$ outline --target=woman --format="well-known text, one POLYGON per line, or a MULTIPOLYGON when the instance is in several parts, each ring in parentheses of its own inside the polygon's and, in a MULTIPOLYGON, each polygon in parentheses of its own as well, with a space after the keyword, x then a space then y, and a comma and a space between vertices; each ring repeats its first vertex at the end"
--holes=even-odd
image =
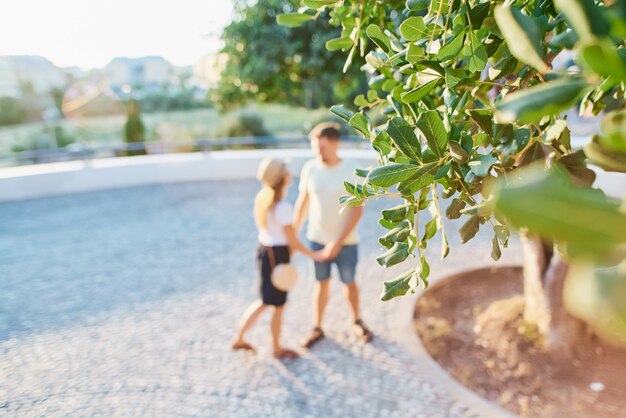
POLYGON ((285 200, 286 192, 292 180, 292 176, 287 170, 286 165, 280 161, 268 158, 262 161, 259 167, 257 175, 258 180, 262 182, 262 188, 257 194, 254 204, 254 218, 259 232, 258 237, 260 244, 257 255, 257 263, 259 270, 260 282, 260 298, 250 305, 242 317, 232 348, 236 350, 242 349, 254 351, 254 347, 245 341, 245 335, 257 320, 266 308, 272 308, 271 333, 274 357, 278 359, 296 359, 299 355, 295 351, 282 347, 280 343, 280 337, 283 309, 286 302, 287 292, 282 291, 273 286, 271 279, 272 271, 276 265, 290 262, 290 251, 297 250, 310 257, 321 258, 321 253, 315 253, 307 247, 298 239, 292 224, 293 206, 285 200))

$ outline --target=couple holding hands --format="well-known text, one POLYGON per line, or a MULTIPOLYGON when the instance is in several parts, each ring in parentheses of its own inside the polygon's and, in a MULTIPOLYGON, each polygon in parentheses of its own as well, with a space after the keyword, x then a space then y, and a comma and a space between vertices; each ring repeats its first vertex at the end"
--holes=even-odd
POLYGON ((363 213, 363 207, 346 207, 342 212, 339 197, 345 194, 343 183, 347 179, 352 179, 357 165, 339 157, 340 132, 338 124, 322 123, 314 128, 309 137, 316 158, 306 163, 301 172, 299 187, 299 195, 294 208, 285 198, 292 177, 284 163, 273 159, 267 159, 261 162, 257 177, 262 183, 262 188, 256 196, 254 204, 254 216, 260 244, 257 254, 257 263, 260 279, 260 298, 251 304, 242 317, 232 347, 236 350, 255 350, 245 339, 246 334, 266 308, 272 308, 271 333, 274 357, 281 359, 293 359, 298 357, 298 353, 281 345, 280 336, 283 310, 288 294, 274 287, 271 278, 275 265, 289 262, 291 251, 299 251, 313 259, 316 282, 313 305, 314 326, 310 334, 300 344, 305 348, 310 348, 324 337, 322 322, 329 297, 331 265, 335 264, 346 290, 345 294, 353 317, 354 330, 364 342, 370 342, 374 335, 362 322, 359 312, 359 290, 355 280, 357 257, 357 225, 363 213), (298 232, 308 218, 307 239, 311 242, 308 247, 298 239, 298 232))

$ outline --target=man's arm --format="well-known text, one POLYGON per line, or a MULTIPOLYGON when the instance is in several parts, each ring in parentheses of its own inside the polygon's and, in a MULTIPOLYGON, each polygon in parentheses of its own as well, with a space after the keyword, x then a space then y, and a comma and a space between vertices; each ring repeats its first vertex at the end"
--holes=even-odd
POLYGON ((295 204, 294 211, 293 226, 298 233, 301 229, 307 216, 309 207, 309 193, 306 191, 301 191, 299 194, 295 204))
POLYGON ((334 259, 339 253, 345 240, 357 225, 364 212, 364 206, 352 206, 350 207, 346 207, 344 210, 348 211, 346 223, 344 224, 340 234, 337 238, 326 245, 323 251, 325 255, 328 259, 334 259))

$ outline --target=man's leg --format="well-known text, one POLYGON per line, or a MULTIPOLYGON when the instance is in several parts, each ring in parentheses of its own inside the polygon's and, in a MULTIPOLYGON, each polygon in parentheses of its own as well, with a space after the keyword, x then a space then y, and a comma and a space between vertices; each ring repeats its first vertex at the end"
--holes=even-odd
POLYGON ((330 282, 330 278, 322 280, 317 280, 315 288, 314 299, 314 304, 313 308, 314 314, 314 327, 321 329, 324 315, 328 302, 329 298, 330 282))
POLYGON ((368 342, 372 340, 373 336, 372 332, 366 327, 360 317, 360 298, 358 285, 355 282, 356 269, 358 254, 357 245, 344 246, 335 261, 339 271, 341 280, 345 286, 345 295, 351 310, 355 331, 361 338, 364 342, 368 342))
MULTIPOLYGON (((330 278, 331 266, 331 262, 313 262, 316 282, 313 300, 313 317, 314 327, 310 335, 300 343, 304 348, 310 348, 319 341, 324 338, 324 333, 322 329, 322 325, 325 311, 329 300, 330 278)), ((311 242, 311 248, 314 252, 324 247, 322 244, 311 242)))
POLYGON ((354 281, 345 285, 345 295, 352 312, 353 319, 355 322, 360 319, 359 306, 360 301, 359 296, 359 291, 358 286, 354 281))

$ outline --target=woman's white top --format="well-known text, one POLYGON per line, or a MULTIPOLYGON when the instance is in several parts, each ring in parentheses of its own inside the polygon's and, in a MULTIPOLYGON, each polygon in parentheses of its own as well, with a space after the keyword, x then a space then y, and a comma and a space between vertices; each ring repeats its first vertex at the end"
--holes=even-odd
POLYGON ((265 246, 279 246, 288 244, 288 240, 284 230, 284 226, 291 225, 293 218, 293 206, 285 200, 281 200, 268 211, 267 220, 265 229, 259 231, 258 238, 260 243, 265 246))

